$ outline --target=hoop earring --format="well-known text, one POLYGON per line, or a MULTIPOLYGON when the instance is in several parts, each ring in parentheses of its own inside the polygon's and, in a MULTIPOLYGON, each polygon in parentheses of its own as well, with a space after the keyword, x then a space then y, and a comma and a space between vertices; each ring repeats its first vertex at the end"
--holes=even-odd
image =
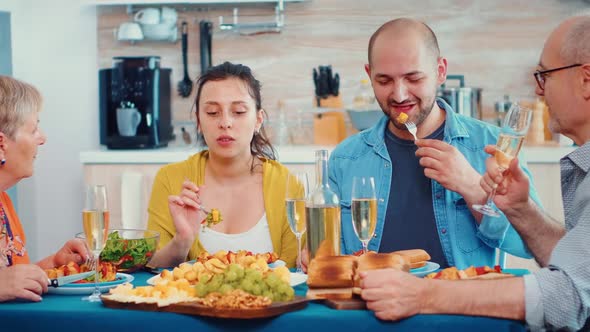
POLYGON ((0 161, 0 165, 2 165, 2 166, 6 163, 6 159, 4 158, 3 157, 0 161))

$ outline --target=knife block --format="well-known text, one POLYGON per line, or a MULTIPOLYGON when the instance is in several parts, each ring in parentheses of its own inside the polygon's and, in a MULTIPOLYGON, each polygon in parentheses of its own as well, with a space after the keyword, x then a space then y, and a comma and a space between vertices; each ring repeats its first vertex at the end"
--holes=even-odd
POLYGON ((340 95, 337 96, 331 95, 325 98, 324 98, 316 96, 316 99, 314 103, 315 104, 314 106, 326 108, 342 108, 343 106, 342 100, 340 95))
POLYGON ((325 108, 325 111, 321 111, 314 115, 313 123, 314 131, 314 144, 319 145, 336 145, 346 138, 346 129, 344 115, 341 110, 335 110, 342 108, 342 100, 340 96, 331 96, 327 98, 316 98, 316 101, 319 100, 320 108, 325 108))

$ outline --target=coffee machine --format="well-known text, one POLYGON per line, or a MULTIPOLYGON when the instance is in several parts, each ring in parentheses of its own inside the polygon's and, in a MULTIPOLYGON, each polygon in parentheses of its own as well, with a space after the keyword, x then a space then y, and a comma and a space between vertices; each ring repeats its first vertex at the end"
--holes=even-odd
POLYGON ((113 57, 113 68, 99 70, 99 98, 100 120, 100 143, 106 145, 110 149, 146 149, 164 147, 173 139, 173 128, 171 122, 171 69, 160 68, 160 56, 147 56, 145 57, 113 57))

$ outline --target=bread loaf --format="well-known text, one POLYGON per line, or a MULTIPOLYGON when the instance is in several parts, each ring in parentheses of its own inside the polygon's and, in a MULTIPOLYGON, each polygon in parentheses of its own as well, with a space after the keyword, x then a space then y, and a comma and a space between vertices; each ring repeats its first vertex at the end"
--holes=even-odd
POLYGON ((391 253, 401 255, 408 259, 410 264, 410 268, 413 269, 423 267, 426 263, 431 257, 425 250, 421 249, 409 249, 407 250, 402 250, 393 252, 391 253))
POLYGON ((405 256, 389 253, 367 253, 358 257, 354 256, 325 256, 315 257, 310 263, 308 269, 308 278, 307 283, 309 287, 307 298, 347 299, 352 297, 353 291, 356 286, 356 293, 360 293, 360 272, 378 269, 391 268, 408 272, 410 268, 409 260, 405 256))
POLYGON ((356 274, 363 271, 388 268, 392 268, 408 272, 410 268, 410 263, 408 259, 404 256, 393 253, 368 253, 358 257, 357 261, 357 265, 356 274))
POLYGON ((307 283, 310 288, 333 288, 352 287, 352 282, 353 272, 356 262, 356 256, 321 256, 313 259, 310 263, 308 269, 308 278, 307 283))
POLYGON ((358 257, 357 262, 357 267, 354 276, 354 284, 353 293, 360 294, 360 272, 381 269, 391 268, 407 272, 410 270, 410 264, 407 258, 401 255, 390 253, 367 253, 358 257))

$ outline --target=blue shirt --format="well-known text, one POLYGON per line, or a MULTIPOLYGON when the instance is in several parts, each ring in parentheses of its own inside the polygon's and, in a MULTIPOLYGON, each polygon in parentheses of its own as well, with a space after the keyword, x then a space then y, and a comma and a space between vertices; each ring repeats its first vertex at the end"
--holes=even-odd
MULTIPOLYGON (((399 189, 391 187, 391 178, 398 175, 392 169, 391 159, 384 142, 384 135, 389 119, 385 116, 374 126, 344 140, 332 152, 329 163, 329 172, 330 186, 340 197, 342 225, 341 242, 343 254, 350 254, 363 248, 352 227, 350 207, 352 180, 353 176, 371 176, 375 177, 378 209, 377 224, 374 237, 369 243, 369 250, 377 251, 381 243, 387 205, 392 193, 399 189)), ((499 248, 513 255, 526 258, 532 257, 521 238, 504 216, 497 218, 485 216, 479 226, 462 197, 457 193, 446 189, 438 182, 432 180, 432 199, 436 225, 445 257, 449 266, 456 266, 461 269, 474 265, 495 265, 495 248, 499 248)), ((437 99, 437 103, 446 113, 443 141, 457 148, 466 158, 474 169, 482 175, 485 171, 485 161, 489 156, 484 150, 484 146, 496 144, 499 128, 475 119, 455 113, 442 99, 437 99)), ((531 182, 530 193, 533 200, 540 205, 539 199, 533 184, 531 182)), ((519 159, 527 175, 532 178, 521 153, 519 159)))
MULTIPOLYGON (((419 163, 419 159, 415 154, 417 147, 412 140, 407 140, 396 137, 390 130, 385 129, 385 143, 392 162, 392 169, 400 176, 391 177, 391 187, 397 189, 391 193, 388 203, 382 237, 379 249, 380 252, 391 252, 411 248, 422 248, 430 254, 431 260, 440 264, 442 268, 448 267, 443 251, 435 222, 432 195, 432 180, 424 175, 424 169, 419 163)), ((444 135, 444 124, 426 138, 442 140, 444 135)))

